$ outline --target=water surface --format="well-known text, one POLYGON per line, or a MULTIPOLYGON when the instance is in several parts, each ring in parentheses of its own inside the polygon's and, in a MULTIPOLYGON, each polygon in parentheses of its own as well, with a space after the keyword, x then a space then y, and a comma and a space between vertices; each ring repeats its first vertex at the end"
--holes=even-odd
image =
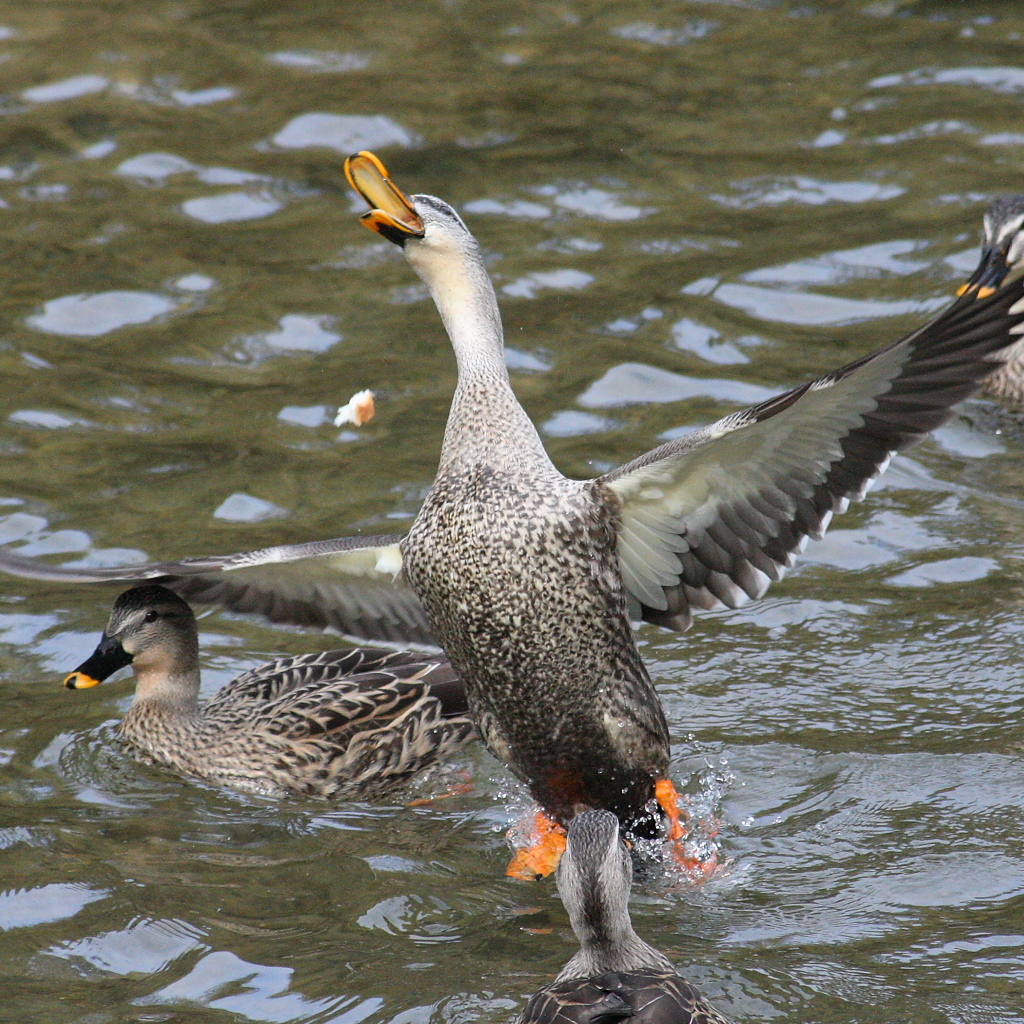
MULTIPOLYGON (((406 527, 434 476, 455 364, 432 304, 395 249, 360 228, 340 170, 344 153, 377 148, 402 187, 453 201, 481 241, 502 302, 514 385, 566 473, 589 476, 749 402, 856 357, 923 322, 973 267, 981 210, 992 195, 1021 190, 1024 14, 1009 2, 519 2, 325 3, 9 0, 0 11, 0 235, 5 273, 0 324, 0 542, 58 562, 95 566, 406 527), (378 418, 358 431, 331 426, 335 408, 365 386, 378 392, 378 418)), ((1024 750, 1021 723, 1022 435, 1016 421, 978 400, 905 457, 761 603, 703 617, 682 637, 643 627, 640 641, 673 725, 675 772, 704 814, 717 816, 729 873, 698 887, 652 881, 633 896, 634 923, 737 1021, 1004 1024, 1024 1021, 1024 750)), ((111 728, 131 696, 127 680, 71 694, 58 681, 93 646, 115 592, 50 587, 0 577, 0 982, 6 1019, 40 1021, 332 1022, 387 1024, 508 1020, 575 949, 553 886, 507 882, 504 830, 527 807, 523 790, 484 752, 466 752, 426 793, 471 775, 474 791, 429 805, 269 803, 225 793, 137 766, 118 749, 111 728)), ((331 639, 215 612, 202 620, 206 692, 269 656, 321 648, 331 639)))

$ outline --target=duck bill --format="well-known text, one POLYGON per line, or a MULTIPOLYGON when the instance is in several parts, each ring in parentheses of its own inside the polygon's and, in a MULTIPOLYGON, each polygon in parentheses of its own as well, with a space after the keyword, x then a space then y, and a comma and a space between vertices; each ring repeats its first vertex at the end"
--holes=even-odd
POLYGON ((957 296, 976 292, 977 298, 985 298, 993 294, 999 287, 1011 269, 1006 260, 1006 253, 1000 248, 996 246, 989 246, 982 250, 980 263, 968 281, 958 289, 957 296))
POLYGON ((64 685, 70 689, 82 689, 94 687, 118 670, 132 663, 133 656, 124 650, 119 640, 104 633, 98 646, 91 656, 64 679, 64 685))
POLYGON ((391 180, 383 163, 372 152, 362 151, 346 159, 345 165, 346 178, 352 187, 370 206, 371 210, 360 218, 363 224, 392 242, 401 246, 409 238, 423 238, 425 231, 425 225, 411 202, 391 180))

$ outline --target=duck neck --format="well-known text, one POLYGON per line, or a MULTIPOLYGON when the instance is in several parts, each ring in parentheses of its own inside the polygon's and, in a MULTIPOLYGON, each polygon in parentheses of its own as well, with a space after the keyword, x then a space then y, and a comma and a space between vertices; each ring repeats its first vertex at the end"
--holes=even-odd
POLYGON ((593 892, 578 913, 570 912, 570 919, 582 949, 569 961, 558 980, 596 975, 609 971, 624 971, 655 968, 672 969, 671 962, 661 953, 638 936, 631 925, 626 900, 609 900, 608 894, 593 892))
POLYGON ((440 252, 414 248, 412 244, 407 244, 406 256, 429 290, 454 349, 458 368, 458 382, 442 445, 441 468, 462 460, 494 462, 508 459, 550 463, 537 431, 514 395, 504 359, 502 323, 494 289, 475 241, 470 237, 440 252))
POLYGON ((150 718, 155 715, 167 721, 176 720, 184 723, 199 717, 200 672, 198 658, 198 640, 193 643, 185 641, 179 649, 173 652, 161 651, 137 655, 133 661, 136 683, 135 697, 128 716, 143 714, 150 718))

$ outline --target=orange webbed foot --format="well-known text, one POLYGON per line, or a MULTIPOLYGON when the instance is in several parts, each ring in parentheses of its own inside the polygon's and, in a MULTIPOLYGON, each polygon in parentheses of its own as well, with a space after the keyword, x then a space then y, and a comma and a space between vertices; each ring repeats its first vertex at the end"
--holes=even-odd
POLYGON ((655 797, 658 804, 666 814, 669 825, 668 838, 674 842, 686 837, 687 830, 683 822, 684 811, 679 806, 680 796, 671 780, 666 778, 659 780, 655 783, 655 797))
POLYGON ((655 782, 655 799, 668 818, 668 835, 670 854, 673 860, 690 876, 709 878, 719 869, 717 851, 713 850, 707 858, 703 859, 687 851, 683 841, 688 837, 689 831, 685 823, 689 821, 689 815, 680 805, 681 797, 670 779, 662 779, 655 782))
MULTIPOLYGON (((539 810, 535 816, 530 836, 531 845, 518 850, 509 865, 506 874, 510 877, 528 881, 534 881, 553 873, 566 847, 566 830, 539 810)), ((518 830, 514 829, 509 832, 510 837, 518 830)))

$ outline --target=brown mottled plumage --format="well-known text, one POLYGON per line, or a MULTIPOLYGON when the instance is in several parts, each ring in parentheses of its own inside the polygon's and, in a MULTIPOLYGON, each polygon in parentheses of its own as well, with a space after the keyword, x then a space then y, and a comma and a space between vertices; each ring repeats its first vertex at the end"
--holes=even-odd
POLYGON ((552 983, 530 998, 519 1024, 611 1024, 615 1021, 632 1021, 636 1024, 730 1024, 694 987, 684 980, 665 956, 638 936, 629 919, 628 904, 632 874, 631 858, 621 840, 615 816, 605 811, 586 811, 575 818, 568 831, 567 846, 557 869, 557 885, 581 948, 552 983))
POLYGON ((151 585, 129 590, 118 598, 97 651, 65 680, 70 689, 91 686, 125 665, 132 664, 136 677, 135 700, 119 727, 120 736, 143 761, 241 790, 276 797, 292 794, 353 799, 384 792, 455 752, 473 737, 473 724, 467 716, 463 687, 445 659, 360 648, 289 657, 254 668, 224 686, 206 705, 199 702, 198 638, 195 617, 187 604, 164 587, 151 585))

